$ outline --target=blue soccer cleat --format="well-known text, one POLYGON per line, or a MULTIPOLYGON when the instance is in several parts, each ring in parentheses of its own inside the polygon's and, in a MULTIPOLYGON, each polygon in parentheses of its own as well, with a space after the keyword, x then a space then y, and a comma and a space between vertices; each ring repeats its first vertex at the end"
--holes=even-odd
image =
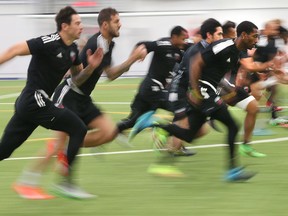
POLYGON ((242 167, 238 167, 231 169, 226 173, 225 178, 226 181, 234 182, 237 181, 244 181, 248 180, 257 174, 255 173, 257 172, 248 172, 244 171, 244 168, 242 167))
POLYGON ((129 133, 128 139, 131 140, 139 133, 146 128, 151 127, 153 126, 154 122, 155 118, 154 120, 153 114, 156 112, 154 111, 149 111, 145 113, 138 118, 135 125, 134 126, 131 130, 130 135, 129 133))

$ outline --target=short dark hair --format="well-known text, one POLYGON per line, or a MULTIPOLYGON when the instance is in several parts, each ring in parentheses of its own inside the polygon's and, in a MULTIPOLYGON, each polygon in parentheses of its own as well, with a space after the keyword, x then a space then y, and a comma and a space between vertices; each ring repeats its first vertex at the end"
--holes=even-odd
POLYGON ((181 26, 177 26, 173 27, 173 28, 170 33, 171 38, 173 35, 179 36, 183 33, 181 32, 187 32, 187 30, 181 26))
POLYGON ((252 33, 255 30, 253 29, 258 29, 258 27, 253 23, 249 21, 244 21, 240 23, 237 27, 237 37, 239 37, 240 36, 242 32, 244 32, 248 34, 252 33))
POLYGON ((236 23, 231 21, 229 21, 225 22, 222 26, 224 36, 225 35, 229 33, 229 29, 232 28, 236 28, 236 23))
POLYGON ((107 22, 111 21, 111 16, 113 16, 117 14, 119 14, 117 10, 113 8, 109 7, 107 8, 105 8, 100 11, 98 17, 98 24, 100 27, 103 23, 103 22, 107 21, 107 22))
POLYGON ((200 32, 203 39, 206 39, 207 37, 207 33, 214 34, 216 32, 216 28, 218 27, 222 27, 222 26, 216 19, 210 18, 206 20, 202 23, 202 24, 200 28, 200 32))
POLYGON ((280 25, 279 30, 280 35, 284 35, 288 34, 288 31, 285 27, 281 26, 280 25))
POLYGON ((57 31, 61 31, 62 27, 61 28, 62 23, 70 24, 72 20, 72 15, 77 14, 78 14, 76 10, 70 6, 65 6, 67 7, 62 8, 58 13, 55 18, 56 23, 57 27, 57 31))

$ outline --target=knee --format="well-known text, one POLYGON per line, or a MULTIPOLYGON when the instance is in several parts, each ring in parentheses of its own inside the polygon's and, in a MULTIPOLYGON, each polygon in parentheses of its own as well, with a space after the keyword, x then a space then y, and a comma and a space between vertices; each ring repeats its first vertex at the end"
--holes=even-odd
POLYGON ((259 111, 258 103, 255 99, 255 101, 253 101, 248 105, 246 110, 248 114, 252 115, 256 115, 259 111))

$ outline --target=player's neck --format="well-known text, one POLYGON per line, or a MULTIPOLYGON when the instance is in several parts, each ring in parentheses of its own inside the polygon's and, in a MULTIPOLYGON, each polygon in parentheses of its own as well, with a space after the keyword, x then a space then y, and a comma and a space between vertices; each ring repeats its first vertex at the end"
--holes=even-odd
POLYGON ((112 38, 109 34, 108 32, 104 31, 100 31, 102 35, 108 42, 108 44, 110 44, 112 40, 112 38))
POLYGON ((76 39, 70 37, 66 34, 63 32, 59 32, 59 34, 61 38, 65 45, 70 46, 76 39))

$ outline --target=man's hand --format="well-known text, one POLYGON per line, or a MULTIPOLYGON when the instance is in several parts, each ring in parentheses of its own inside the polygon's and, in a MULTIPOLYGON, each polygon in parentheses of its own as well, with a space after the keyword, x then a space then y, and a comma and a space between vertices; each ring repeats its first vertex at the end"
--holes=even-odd
POLYGON ((133 62, 138 61, 136 60, 142 61, 144 60, 147 54, 148 53, 146 48, 145 45, 142 44, 142 45, 137 46, 132 52, 130 55, 130 56, 133 60, 133 62))
POLYGON ((200 107, 201 103, 202 103, 203 97, 200 93, 196 93, 196 91, 195 90, 191 90, 191 91, 187 93, 187 98, 189 102, 189 103, 195 107, 200 107))
POLYGON ((88 49, 86 53, 87 55, 87 61, 90 66, 95 69, 96 68, 101 64, 104 54, 103 56, 103 49, 101 48, 97 48, 97 49, 92 55, 92 53, 91 49, 88 49))

